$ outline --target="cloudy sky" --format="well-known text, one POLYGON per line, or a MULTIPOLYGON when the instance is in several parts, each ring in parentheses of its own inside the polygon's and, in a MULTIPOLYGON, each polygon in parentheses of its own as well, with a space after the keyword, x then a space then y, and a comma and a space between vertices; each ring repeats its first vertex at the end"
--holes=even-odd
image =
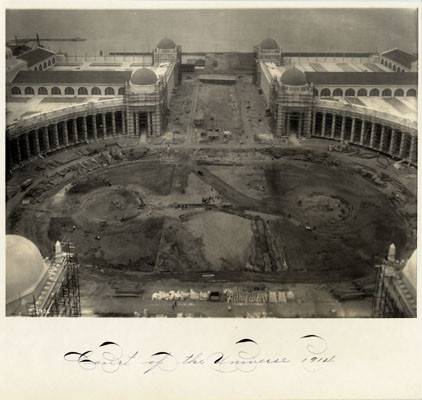
POLYGON ((101 51, 147 51, 152 49, 162 37, 167 36, 182 46, 184 51, 251 51, 252 46, 269 36, 277 40, 284 51, 383 51, 397 47, 410 52, 417 52, 417 11, 409 9, 313 9, 308 9, 188 10, 7 10, 6 15, 6 37, 11 40, 16 35, 20 37, 35 37, 36 32, 42 37, 82 37, 88 40, 77 44, 55 43, 47 44, 54 50, 67 51, 72 54, 92 54, 101 51))

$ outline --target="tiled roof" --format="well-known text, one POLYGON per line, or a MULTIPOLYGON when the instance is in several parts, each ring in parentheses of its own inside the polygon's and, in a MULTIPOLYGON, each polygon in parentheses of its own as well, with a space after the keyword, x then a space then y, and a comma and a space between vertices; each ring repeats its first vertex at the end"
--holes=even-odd
POLYGON ((283 56, 292 57, 357 57, 366 58, 372 55, 372 53, 362 52, 283 52, 282 54, 283 56))
POLYGON ((308 82, 312 82, 317 85, 330 85, 334 84, 339 85, 395 85, 393 86, 402 85, 417 85, 417 72, 305 72, 306 77, 308 82))
POLYGON ((125 82, 129 81, 132 71, 71 71, 52 71, 49 70, 45 71, 20 71, 13 81, 13 83, 44 84, 119 84, 123 85, 125 82))
POLYGON ((36 48, 20 55, 16 57, 27 62, 28 63, 28 67, 30 67, 44 60, 49 58, 54 55, 56 54, 48 50, 41 48, 36 48))
POLYGON ((411 67, 411 63, 418 60, 417 56, 411 54, 403 51, 399 49, 395 49, 382 53, 383 54, 381 55, 389 59, 410 69, 411 67))

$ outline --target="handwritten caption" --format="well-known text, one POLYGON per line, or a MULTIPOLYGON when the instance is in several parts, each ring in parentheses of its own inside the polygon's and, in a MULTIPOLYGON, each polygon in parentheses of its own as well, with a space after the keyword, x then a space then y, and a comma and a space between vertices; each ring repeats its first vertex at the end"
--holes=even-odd
POLYGON ((235 342, 231 350, 224 352, 218 351, 207 354, 201 353, 188 353, 180 357, 169 351, 160 351, 152 354, 142 353, 138 350, 133 352, 125 353, 123 347, 116 342, 106 341, 93 350, 71 351, 64 354, 64 360, 74 364, 83 370, 88 371, 99 369, 106 373, 115 373, 123 368, 140 367, 145 375, 154 372, 171 372, 182 367, 206 367, 220 373, 249 373, 254 371, 258 368, 279 367, 300 364, 307 372, 316 372, 323 368, 333 364, 336 360, 336 355, 329 352, 327 341, 318 335, 311 334, 300 337, 299 346, 294 357, 283 354, 266 354, 256 340, 248 338, 241 339, 235 342))

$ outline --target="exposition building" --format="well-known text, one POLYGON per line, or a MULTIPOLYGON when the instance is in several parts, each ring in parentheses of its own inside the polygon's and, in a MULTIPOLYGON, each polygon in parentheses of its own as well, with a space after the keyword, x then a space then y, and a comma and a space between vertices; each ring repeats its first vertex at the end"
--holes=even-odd
POLYGON ((379 54, 361 53, 307 53, 293 52, 283 53, 278 44, 272 39, 265 39, 260 45, 255 47, 256 62, 255 81, 262 91, 271 114, 271 125, 274 135, 280 137, 294 134, 300 137, 315 137, 348 142, 417 164, 417 56, 396 49, 379 54))
MULTIPOLYGON (((159 42, 151 55, 153 65, 131 61, 81 64, 61 62, 53 53, 42 48, 32 50, 16 58, 8 55, 7 86, 7 163, 8 169, 21 162, 71 145, 123 135, 138 137, 143 141, 149 135, 161 135, 165 130, 173 88, 181 82, 181 47, 166 37, 159 42), (65 98, 67 102, 57 103, 57 98, 65 98)), ((379 54, 361 53, 315 53, 283 52, 275 40, 267 38, 254 48, 256 60, 255 82, 261 89, 271 115, 270 124, 275 137, 294 135, 301 137, 315 137, 353 143, 417 165, 417 56, 396 49, 379 54)))
POLYGON ((7 136, 6 144, 7 164, 9 168, 26 160, 72 145, 122 135, 138 137, 143 140, 149 135, 160 135, 166 127, 167 121, 168 109, 174 87, 180 83, 181 75, 181 48, 170 39, 166 38, 159 42, 153 53, 153 64, 147 66, 142 63, 129 61, 117 63, 90 63, 82 66, 77 63, 58 63, 54 56, 49 64, 51 53, 41 48, 30 51, 26 59, 28 67, 9 74, 7 85, 7 136), (31 69, 34 63, 42 67, 31 69), (56 98, 63 98, 63 102, 58 103, 56 98))

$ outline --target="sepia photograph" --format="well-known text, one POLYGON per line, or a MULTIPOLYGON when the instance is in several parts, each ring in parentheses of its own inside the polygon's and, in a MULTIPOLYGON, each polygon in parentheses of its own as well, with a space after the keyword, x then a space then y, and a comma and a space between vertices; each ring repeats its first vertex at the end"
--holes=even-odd
POLYGON ((320 318, 417 318, 418 8, 293 8, 135 9, 131 9, 5 9, 5 313, 6 317, 315 319, 320 318))

